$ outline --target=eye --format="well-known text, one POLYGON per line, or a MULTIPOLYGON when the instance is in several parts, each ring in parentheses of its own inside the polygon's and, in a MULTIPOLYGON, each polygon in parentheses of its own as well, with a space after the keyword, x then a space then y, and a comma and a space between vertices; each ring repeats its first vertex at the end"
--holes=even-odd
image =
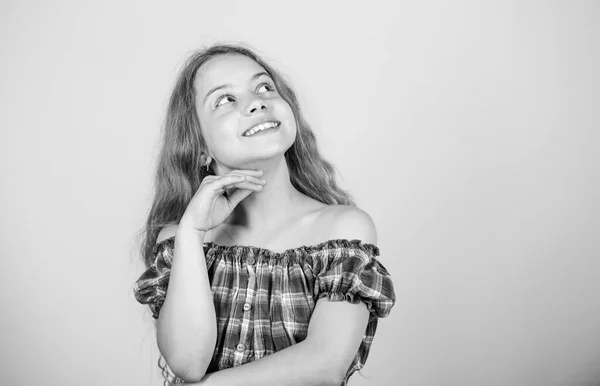
POLYGON ((263 92, 274 91, 274 89, 275 89, 273 85, 267 82, 263 82, 265 83, 262 83, 257 87, 257 91, 258 93, 261 89, 265 88, 265 91, 263 92))
POLYGON ((224 94, 220 96, 219 96, 215 103, 215 107, 218 107, 226 104, 235 101, 235 98, 230 94, 224 94), (225 103, 223 103, 221 102, 224 101, 229 101, 225 103))

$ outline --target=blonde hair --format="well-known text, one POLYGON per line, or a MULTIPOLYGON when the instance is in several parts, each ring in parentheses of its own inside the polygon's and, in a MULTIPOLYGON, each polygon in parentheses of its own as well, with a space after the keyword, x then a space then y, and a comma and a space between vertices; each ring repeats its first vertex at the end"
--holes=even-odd
MULTIPOLYGON (((273 80, 278 93, 291 106, 297 126, 297 135, 293 144, 284 154, 289 170, 291 184, 299 191, 308 196, 325 204, 342 204, 355 206, 352 196, 337 185, 334 166, 322 157, 318 149, 315 135, 302 115, 295 92, 279 73, 250 49, 239 45, 223 44, 217 44, 198 50, 188 58, 179 72, 168 105, 166 117, 162 133, 162 141, 154 183, 154 198, 142 233, 141 254, 145 266, 149 268, 153 258, 153 251, 159 231, 165 226, 179 222, 187 206, 200 185, 203 178, 213 173, 202 166, 200 160, 201 151, 206 148, 195 107, 197 98, 194 86, 194 79, 199 68, 210 59, 218 55, 233 54, 243 55, 250 58, 263 67, 273 80)), ((162 354, 158 361, 167 385, 181 381, 169 371, 167 363, 161 364, 162 354)))

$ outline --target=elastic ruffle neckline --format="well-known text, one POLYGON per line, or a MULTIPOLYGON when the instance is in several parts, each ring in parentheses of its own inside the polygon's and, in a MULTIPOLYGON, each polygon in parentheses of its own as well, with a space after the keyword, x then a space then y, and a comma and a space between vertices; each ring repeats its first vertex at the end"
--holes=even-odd
MULTIPOLYGON (((267 248, 250 245, 223 245, 212 242, 213 241, 203 242, 204 246, 217 252, 225 253, 246 254, 253 251, 253 255, 262 255, 275 258, 283 256, 290 256, 306 254, 311 254, 326 249, 349 248, 360 249, 378 257, 380 252, 378 246, 370 243, 366 243, 358 239, 330 239, 314 245, 304 245, 297 247, 287 249, 281 252, 276 252, 267 248)), ((171 236, 157 244, 155 248, 166 241, 174 242, 175 236, 171 236)))

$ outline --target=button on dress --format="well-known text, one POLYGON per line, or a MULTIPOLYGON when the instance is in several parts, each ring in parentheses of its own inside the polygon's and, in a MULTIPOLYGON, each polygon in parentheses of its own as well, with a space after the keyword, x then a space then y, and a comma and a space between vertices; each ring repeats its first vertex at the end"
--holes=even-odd
MULTIPOLYGON (((363 340, 341 384, 345 386, 350 376, 365 365, 376 330, 378 319, 388 315, 395 302, 395 295, 390 275, 378 259, 379 247, 359 240, 331 239, 316 245, 296 247, 279 253, 260 247, 236 245, 227 246, 208 242, 204 242, 204 250, 217 318, 217 343, 207 373, 234 367, 259 359, 304 340, 307 336, 309 321, 317 300, 325 296, 331 301, 345 301, 365 304, 370 314, 363 340)), ((175 241, 175 235, 156 244, 153 250, 153 260, 148 268, 134 284, 134 296, 139 303, 148 305, 154 319, 158 317, 167 292, 175 241)))

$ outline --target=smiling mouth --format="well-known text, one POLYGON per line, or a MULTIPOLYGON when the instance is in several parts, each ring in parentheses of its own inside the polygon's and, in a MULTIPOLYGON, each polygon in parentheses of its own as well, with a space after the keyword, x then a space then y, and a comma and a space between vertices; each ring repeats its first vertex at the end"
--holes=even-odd
POLYGON ((265 130, 273 128, 276 128, 280 126, 280 122, 278 121, 268 121, 257 125, 246 131, 241 135, 248 137, 265 130))

